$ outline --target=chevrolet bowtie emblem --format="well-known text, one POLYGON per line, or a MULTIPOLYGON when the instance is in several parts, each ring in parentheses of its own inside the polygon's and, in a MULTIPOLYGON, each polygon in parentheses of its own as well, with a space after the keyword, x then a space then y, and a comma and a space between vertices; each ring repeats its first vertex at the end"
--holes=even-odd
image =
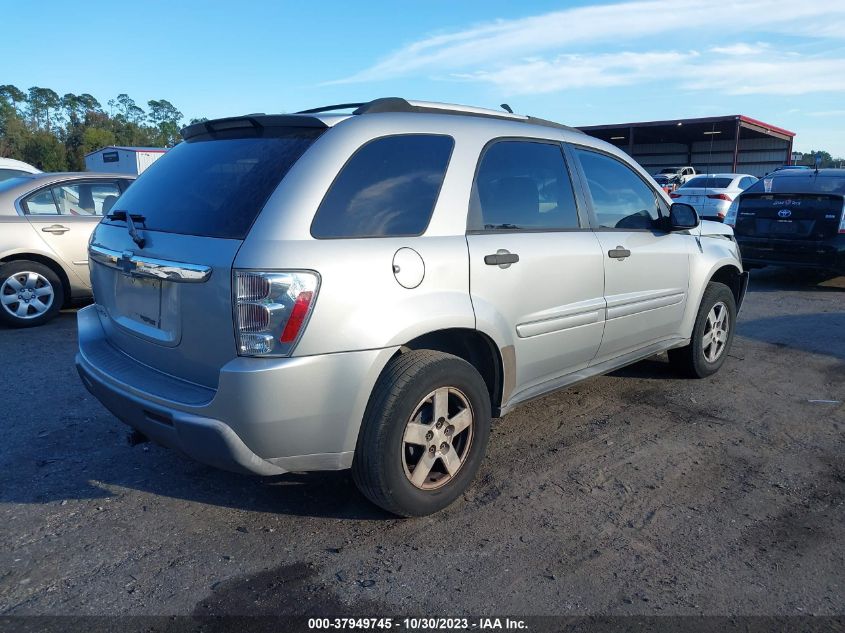
POLYGON ((119 267, 124 274, 129 275, 136 269, 137 265, 133 258, 134 254, 130 251, 124 251, 121 256, 117 263, 119 267))

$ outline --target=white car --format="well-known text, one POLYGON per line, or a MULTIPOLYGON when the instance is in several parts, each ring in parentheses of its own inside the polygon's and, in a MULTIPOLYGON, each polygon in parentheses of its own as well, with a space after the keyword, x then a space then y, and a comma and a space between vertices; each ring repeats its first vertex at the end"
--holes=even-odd
POLYGON ((721 173, 720 174, 700 175, 693 178, 668 195, 677 202, 681 202, 694 207, 702 219, 717 221, 721 222, 735 198, 759 179, 749 174, 721 173))
POLYGON ((26 174, 34 174, 41 173, 41 170, 25 162, 9 158, 0 158, 0 181, 26 174))

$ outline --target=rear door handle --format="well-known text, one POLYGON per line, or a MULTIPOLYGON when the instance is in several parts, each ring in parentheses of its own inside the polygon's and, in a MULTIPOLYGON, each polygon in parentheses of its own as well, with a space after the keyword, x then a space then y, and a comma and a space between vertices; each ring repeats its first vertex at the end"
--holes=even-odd
POLYGON ((508 251, 504 249, 500 249, 494 254, 489 254, 484 257, 485 264, 493 266, 493 265, 497 265, 502 268, 506 268, 519 261, 519 255, 508 251))
POLYGON ((55 234, 62 234, 70 230, 70 228, 59 224, 55 224, 50 226, 44 227, 40 230, 43 232, 55 234))
POLYGON ((616 259, 624 259, 630 256, 631 254, 630 250, 626 249, 621 246, 617 246, 617 247, 608 251, 608 257, 616 259))

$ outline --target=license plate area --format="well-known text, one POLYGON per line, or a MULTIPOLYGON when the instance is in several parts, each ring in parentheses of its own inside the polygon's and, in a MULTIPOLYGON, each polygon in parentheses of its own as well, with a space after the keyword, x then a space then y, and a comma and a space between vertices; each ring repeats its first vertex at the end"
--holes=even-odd
POLYGON ((791 235, 796 233, 798 228, 796 223, 792 221, 781 221, 772 222, 771 229, 771 233, 779 235, 791 235))
POLYGON ((109 313, 113 321, 120 327, 138 336, 160 344, 171 346, 177 345, 181 336, 178 304, 178 289, 176 284, 157 279, 131 276, 115 271, 113 301, 109 313))

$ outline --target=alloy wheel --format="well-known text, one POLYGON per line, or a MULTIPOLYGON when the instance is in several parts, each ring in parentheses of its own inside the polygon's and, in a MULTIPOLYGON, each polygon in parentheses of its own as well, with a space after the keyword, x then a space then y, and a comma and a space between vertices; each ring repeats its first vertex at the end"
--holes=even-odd
POLYGON ((728 309, 725 303, 720 301, 713 306, 708 314, 702 339, 702 350, 705 358, 708 362, 712 363, 716 362, 725 350, 727 343, 730 329, 729 314, 728 309))
POLYGON ((42 315, 52 306, 55 295, 54 289, 50 282, 41 274, 30 271, 22 271, 16 273, 4 280, 0 290, 0 304, 5 311, 14 317, 20 319, 33 319, 42 315))
POLYGON ((405 475, 414 486, 423 490, 433 490, 443 486, 455 477, 467 459, 473 437, 473 410, 466 395, 455 387, 441 387, 427 395, 415 408, 406 425, 402 447, 402 461, 405 475))

